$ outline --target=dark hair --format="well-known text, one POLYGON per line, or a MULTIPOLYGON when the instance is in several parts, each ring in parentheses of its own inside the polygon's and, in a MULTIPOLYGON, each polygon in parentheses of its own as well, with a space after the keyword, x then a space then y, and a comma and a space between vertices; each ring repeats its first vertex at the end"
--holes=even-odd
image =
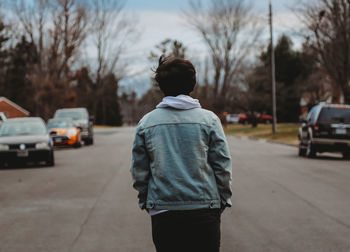
POLYGON ((159 60, 159 64, 155 72, 155 79, 165 96, 176 96, 182 94, 188 95, 191 91, 192 92, 196 83, 196 73, 195 69, 193 65, 190 61, 180 58, 174 57, 167 57, 161 56, 159 60))

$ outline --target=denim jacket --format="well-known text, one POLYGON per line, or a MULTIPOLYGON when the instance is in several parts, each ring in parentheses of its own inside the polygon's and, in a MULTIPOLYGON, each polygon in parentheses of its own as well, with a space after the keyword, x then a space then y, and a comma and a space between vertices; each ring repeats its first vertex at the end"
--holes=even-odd
POLYGON ((133 144, 131 168, 133 186, 138 192, 139 205, 141 209, 170 210, 186 210, 206 208, 223 208, 231 205, 230 198, 232 194, 231 185, 231 160, 225 136, 219 119, 213 112, 200 108, 185 110, 180 110, 172 108, 158 108, 144 116, 137 125, 135 139, 133 144))

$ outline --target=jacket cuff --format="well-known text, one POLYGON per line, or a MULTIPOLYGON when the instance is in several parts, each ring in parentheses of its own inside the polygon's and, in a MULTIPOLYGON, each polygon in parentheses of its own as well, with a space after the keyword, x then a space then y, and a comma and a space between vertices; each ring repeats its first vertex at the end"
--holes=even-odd
POLYGON ((231 207, 232 205, 232 203, 230 199, 227 200, 227 201, 223 199, 221 199, 221 208, 231 207))

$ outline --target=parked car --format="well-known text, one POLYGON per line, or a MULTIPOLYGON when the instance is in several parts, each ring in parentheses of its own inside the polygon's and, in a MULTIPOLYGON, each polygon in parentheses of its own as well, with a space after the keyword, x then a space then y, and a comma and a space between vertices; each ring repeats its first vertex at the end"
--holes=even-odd
POLYGON ((60 146, 64 145, 71 146, 77 148, 81 147, 81 128, 76 126, 74 122, 70 119, 68 118, 65 118, 61 119, 50 119, 47 124, 47 129, 48 127, 50 137, 51 137, 55 146, 60 146))
POLYGON ((5 114, 6 113, 0 112, 0 127, 2 123, 7 120, 7 118, 5 114))
POLYGON ((350 105, 339 105, 322 103, 312 108, 305 121, 304 120, 299 130, 299 156, 315 157, 317 153, 328 152, 341 152, 344 158, 350 158, 350 105))
POLYGON ((41 118, 33 117, 28 117, 26 118, 21 118, 9 119, 3 123, 0 129, 0 166, 8 165, 19 162, 24 163, 28 161, 36 162, 45 161, 47 166, 54 166, 54 154, 52 141, 47 132, 46 126, 44 122, 41 118))
POLYGON ((273 117, 270 115, 268 115, 264 114, 266 115, 261 115, 257 117, 259 123, 269 124, 273 122, 273 117))
POLYGON ((54 119, 58 119, 67 118, 72 119, 77 126, 81 128, 81 136, 84 143, 88 145, 93 144, 94 140, 93 133, 93 117, 90 117, 86 108, 68 108, 64 109, 59 109, 55 112, 54 119))
POLYGON ((239 123, 246 124, 248 123, 247 116, 245 114, 241 113, 239 114, 228 114, 226 117, 227 124, 228 123, 239 123))

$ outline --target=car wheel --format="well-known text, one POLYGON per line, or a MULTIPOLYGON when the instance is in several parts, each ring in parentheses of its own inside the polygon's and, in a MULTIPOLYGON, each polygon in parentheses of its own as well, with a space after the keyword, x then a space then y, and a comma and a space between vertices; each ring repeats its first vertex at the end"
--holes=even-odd
POLYGON ((302 148, 302 146, 300 142, 299 144, 299 156, 304 156, 302 157, 306 156, 307 149, 306 148, 302 148))
POLYGON ((312 143, 311 139, 309 138, 307 142, 306 155, 308 158, 312 158, 316 157, 316 151, 314 145, 312 143))
POLYGON ((93 145, 94 141, 93 143, 93 138, 92 137, 87 139, 86 138, 85 144, 88 145, 93 145))
POLYGON ((50 156, 46 162, 46 166, 47 166, 51 167, 55 165, 54 159, 54 155, 53 150, 50 155, 50 156))
POLYGON ((246 120, 244 120, 243 123, 244 125, 248 125, 248 121, 246 120))
POLYGON ((266 119, 264 123, 266 124, 270 124, 271 123, 270 120, 267 119, 267 121, 266 119))
POLYGON ((73 146, 75 148, 80 148, 81 146, 81 141, 77 141, 73 146))

